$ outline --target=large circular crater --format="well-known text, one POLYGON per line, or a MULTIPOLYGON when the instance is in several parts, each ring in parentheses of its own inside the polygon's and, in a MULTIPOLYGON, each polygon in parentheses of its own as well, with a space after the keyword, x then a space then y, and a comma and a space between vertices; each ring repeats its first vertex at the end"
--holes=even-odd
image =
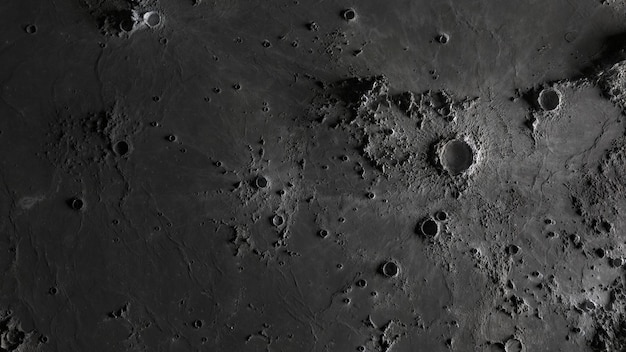
POLYGON ((552 88, 547 88, 542 90, 539 94, 538 98, 538 102, 541 108, 546 111, 551 111, 555 110, 560 106, 561 102, 561 95, 556 89, 552 88))
POLYGON ((452 175, 457 175, 462 173, 470 167, 474 161, 474 153, 469 144, 462 140, 458 139, 454 139, 447 142, 441 149, 439 159, 444 169, 452 175))

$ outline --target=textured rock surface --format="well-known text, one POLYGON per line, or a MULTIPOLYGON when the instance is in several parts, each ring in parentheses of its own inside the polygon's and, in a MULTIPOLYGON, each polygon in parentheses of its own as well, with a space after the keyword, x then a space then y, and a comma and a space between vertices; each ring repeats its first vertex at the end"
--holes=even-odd
POLYGON ((0 351, 626 351, 625 273, 626 143, 624 120, 626 105, 626 7, 618 1, 561 0, 547 1, 355 1, 115 0, 45 1, 25 0, 0 3, 0 163, 0 351))

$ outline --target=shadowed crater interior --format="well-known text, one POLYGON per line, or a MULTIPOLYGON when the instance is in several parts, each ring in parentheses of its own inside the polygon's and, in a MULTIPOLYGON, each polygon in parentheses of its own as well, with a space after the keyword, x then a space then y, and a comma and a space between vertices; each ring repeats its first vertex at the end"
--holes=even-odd
POLYGON ((442 165, 446 171, 453 175, 457 175, 467 170, 472 164, 474 160, 472 148, 464 141, 458 139, 454 139, 445 144, 440 154, 440 160, 442 165))
POLYGON ((548 111, 552 111, 558 108, 560 104, 560 97, 559 93, 555 90, 551 88, 547 89, 543 89, 539 95, 538 100, 539 104, 543 110, 548 111))

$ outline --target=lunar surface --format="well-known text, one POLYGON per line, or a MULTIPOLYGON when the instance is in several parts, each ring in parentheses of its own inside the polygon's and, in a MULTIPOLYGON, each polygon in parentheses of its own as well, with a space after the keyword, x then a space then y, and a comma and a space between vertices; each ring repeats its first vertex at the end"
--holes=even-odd
POLYGON ((0 2, 0 351, 357 351, 626 352, 626 128, 626 3, 614 0, 495 1, 337 0, 7 0, 0 2))

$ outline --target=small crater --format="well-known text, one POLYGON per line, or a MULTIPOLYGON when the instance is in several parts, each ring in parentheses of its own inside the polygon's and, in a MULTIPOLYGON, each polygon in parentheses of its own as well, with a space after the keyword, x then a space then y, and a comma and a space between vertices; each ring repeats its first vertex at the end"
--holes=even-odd
POLYGON ((200 329, 203 325, 203 321, 199 319, 192 322, 192 324, 193 328, 196 329, 200 329))
POLYGON ((439 211, 435 213, 435 219, 440 222, 444 222, 447 221, 448 217, 448 214, 444 211, 439 211))
POLYGON ((274 226, 278 227, 282 226, 284 223, 284 218, 280 214, 276 214, 271 218, 271 222, 274 226))
POLYGON ((380 270, 383 275, 388 278, 396 277, 399 273, 400 269, 398 264, 395 261, 391 260, 387 261, 381 265, 380 270))
POLYGON ((161 22, 161 16, 158 12, 152 11, 148 11, 150 12, 146 12, 143 16, 143 20, 146 25, 151 28, 154 28, 158 26, 161 22))
POLYGON ((115 153, 116 154, 121 157, 126 156, 130 151, 130 146, 128 142, 124 140, 120 140, 114 144, 112 149, 115 153))
POLYGON ((137 23, 136 13, 131 10, 125 9, 123 10, 112 10, 101 14, 98 19, 98 25, 102 33, 106 35, 112 35, 117 36, 123 33, 128 33, 134 30, 137 23))
POLYGON ((123 19, 122 19, 119 25, 120 26, 120 30, 124 32, 130 32, 134 29, 135 25, 135 21, 131 18, 125 18, 123 19))
MULTIPOLYGON (((582 241, 580 236, 576 234, 571 234, 569 237, 569 238, 571 242, 574 246, 576 248, 581 248, 582 246, 582 241)), ((556 237, 557 235, 553 233, 554 235, 551 237, 556 237)))
POLYGON ((612 258, 610 261, 611 266, 615 268, 621 267, 624 263, 624 262, 623 258, 619 257, 615 257, 617 258, 612 258))
POLYGON ((537 279, 541 279, 543 277, 542 273, 536 270, 531 273, 531 276, 537 279))
POLYGON ((439 224, 431 218, 427 218, 420 223, 418 227, 419 229, 419 233, 426 237, 432 237, 430 238, 437 236, 439 232, 439 224))
POLYGON ((318 231, 318 235, 323 238, 325 238, 329 236, 329 231, 325 229, 321 229, 318 231))
POLYGON ((521 352, 524 350, 522 342, 519 339, 515 338, 509 338, 511 339, 507 340, 504 346, 504 351, 507 352, 521 352))
POLYGON ((83 210, 85 206, 85 204, 84 200, 78 197, 76 197, 69 199, 67 202, 70 207, 71 208, 78 211, 83 210))
POLYGON ((448 43, 450 39, 450 36, 446 33, 441 33, 437 35, 435 39, 436 39, 437 42, 444 45, 448 43))
POLYGON ((596 304, 592 301, 588 299, 582 301, 578 306, 579 309, 585 312, 590 312, 596 309, 596 304))
POLYGON ((357 15, 355 10, 351 8, 343 10, 341 14, 341 15, 344 20, 349 21, 347 22, 353 21, 356 19, 357 15))
POLYGON ((37 26, 33 24, 30 24, 25 27, 24 28, 25 32, 29 34, 36 34, 37 30, 38 30, 37 26))
POLYGON ((602 248, 597 248, 595 251, 596 256, 599 258, 604 258, 606 254, 605 250, 602 248))
POLYGON ((552 88, 547 88, 542 90, 539 94, 538 99, 538 103, 541 108, 546 111, 553 111, 557 109, 560 105, 561 101, 561 95, 556 89, 552 88))
POLYGON ((521 249, 519 246, 512 244, 508 246, 507 246, 506 250, 507 254, 512 255, 510 256, 518 255, 516 254, 520 253, 521 249))
POLYGON ((260 189, 263 189, 268 187, 269 186, 269 182, 267 178, 261 175, 260 175, 256 177, 255 182, 255 186, 260 189))
POLYGON ((364 279, 360 279, 358 280, 357 280, 355 284, 356 284, 357 287, 364 288, 367 286, 367 281, 364 279))

